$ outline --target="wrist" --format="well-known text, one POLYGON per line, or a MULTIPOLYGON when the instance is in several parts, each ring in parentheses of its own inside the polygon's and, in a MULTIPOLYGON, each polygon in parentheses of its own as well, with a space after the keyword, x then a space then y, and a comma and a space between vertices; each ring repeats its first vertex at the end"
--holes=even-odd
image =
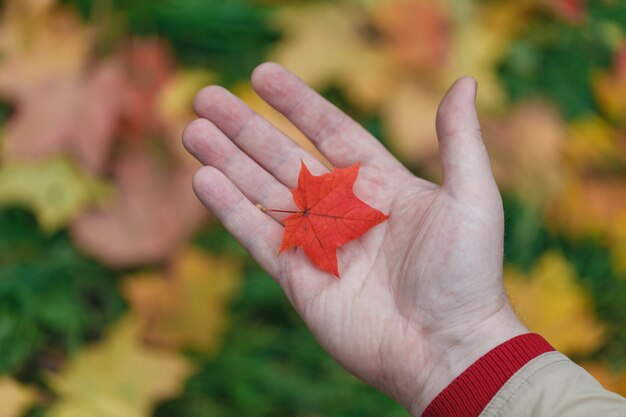
POLYGON ((515 337, 529 332, 527 328, 521 323, 507 300, 497 312, 472 327, 451 329, 444 333, 432 337, 432 341, 429 342, 429 355, 427 359, 428 378, 424 383, 417 398, 409 405, 408 409, 412 416, 417 417, 421 415, 434 398, 456 378, 480 358, 499 345, 515 337))

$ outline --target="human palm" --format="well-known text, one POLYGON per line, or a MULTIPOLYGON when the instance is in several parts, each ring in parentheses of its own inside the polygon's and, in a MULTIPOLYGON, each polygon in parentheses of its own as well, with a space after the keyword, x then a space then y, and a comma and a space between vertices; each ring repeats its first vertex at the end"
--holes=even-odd
POLYGON ((290 250, 278 256, 283 230, 280 222, 285 214, 259 211, 255 204, 274 209, 291 210, 295 208, 289 189, 296 185, 301 161, 317 176, 329 169, 269 124, 226 90, 212 86, 201 91, 196 98, 196 110, 200 118, 190 124, 183 135, 186 148, 206 165, 194 178, 194 189, 202 201, 278 282, 319 343, 347 370, 397 399, 413 414, 419 415, 434 396, 474 360, 501 342, 525 330, 512 314, 502 288, 502 204, 490 170, 473 105, 476 84, 470 79, 461 79, 454 85, 440 106, 437 123, 444 176, 442 187, 414 176, 365 130, 277 64, 264 64, 253 73, 253 86, 265 100, 292 121, 307 136, 333 165, 343 167, 358 162, 362 165, 353 192, 370 205, 390 215, 388 220, 338 250, 340 280, 316 268, 301 250, 290 250))

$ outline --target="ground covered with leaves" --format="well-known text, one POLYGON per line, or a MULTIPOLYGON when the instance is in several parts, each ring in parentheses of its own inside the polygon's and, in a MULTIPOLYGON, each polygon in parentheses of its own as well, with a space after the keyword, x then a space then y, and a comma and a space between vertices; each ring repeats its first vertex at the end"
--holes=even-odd
POLYGON ((59 417, 352 416, 407 415, 397 404, 348 375, 319 348, 278 288, 197 201, 189 185, 197 164, 180 146, 181 129, 194 117, 191 104, 196 90, 211 82, 226 86, 304 147, 313 151, 309 140, 255 95, 247 79, 255 65, 269 59, 287 66, 371 131, 416 173, 436 182, 440 177, 434 121, 438 102, 453 79, 470 73, 479 81, 478 105, 485 139, 506 206, 505 285, 524 322, 587 369, 607 387, 626 396, 626 182, 626 3, 616 1, 368 0, 315 1, 277 0, 4 0, 0 22, 0 400, 2 417, 59 417))

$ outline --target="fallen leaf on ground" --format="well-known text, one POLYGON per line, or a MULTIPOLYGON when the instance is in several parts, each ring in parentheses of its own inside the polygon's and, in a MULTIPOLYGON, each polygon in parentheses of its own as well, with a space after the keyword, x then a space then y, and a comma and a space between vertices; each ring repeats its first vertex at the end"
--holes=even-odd
POLYGON ((30 89, 25 89, 16 103, 16 114, 8 123, 4 145, 4 155, 7 160, 16 161, 34 161, 57 155, 66 154, 91 172, 101 173, 107 161, 119 120, 121 108, 121 96, 123 92, 123 74, 118 62, 110 61, 92 71, 67 77, 53 79, 34 85, 30 89))
POLYGON ((524 26, 525 16, 523 12, 524 6, 523 2, 472 2, 453 10, 456 14, 454 19, 456 24, 450 38, 451 45, 448 62, 440 78, 446 87, 450 85, 461 76, 471 75, 478 81, 479 93, 475 99, 480 110, 486 110, 496 113, 501 113, 506 107, 507 97, 502 87, 498 73, 498 66, 508 48, 513 37, 518 29, 524 26))
POLYGON ((222 334, 227 324, 228 303, 238 288, 241 280, 241 266, 236 262, 229 259, 219 258, 206 252, 186 247, 164 272, 142 273, 129 276, 124 280, 124 292, 137 316, 142 320, 142 337, 152 344, 191 349, 208 353, 214 352, 220 344, 222 334))
POLYGON ((89 51, 92 46, 93 38, 91 31, 83 26, 77 16, 65 10, 56 10, 52 7, 54 2, 45 0, 10 0, 4 7, 0 29, 0 52, 2 56, 2 65, 0 65, 0 93, 11 98, 18 98, 34 86, 51 79, 73 77, 81 71, 87 60, 89 51))
POLYGON ((586 16, 587 12, 586 5, 585 6, 586 0, 538 0, 548 7, 559 17, 572 23, 581 23, 586 16))
POLYGON ((27 207, 33 211, 43 229, 50 232, 54 231, 62 227, 90 206, 105 201, 111 194, 111 190, 108 185, 85 174, 65 159, 60 158, 34 164, 25 165, 17 164, 6 164, 0 168, 0 205, 18 205, 27 207))
POLYGON ((159 119, 163 121, 165 131, 166 143, 169 150, 179 158, 183 159, 187 158, 189 154, 180 143, 180 138, 185 126, 197 117, 193 110, 193 104, 194 98, 201 88, 213 82, 216 77, 211 72, 204 70, 180 70, 165 83, 160 90, 157 99, 156 109, 159 119))
POLYGON ((71 359, 60 373, 51 375, 49 379, 53 390, 59 395, 59 399, 50 409, 48 415, 52 417, 82 417, 86 416, 109 417, 147 417, 157 401, 174 396, 181 388, 182 384, 191 371, 190 365, 179 355, 166 351, 151 349, 143 345, 140 340, 140 324, 134 317, 126 317, 111 329, 101 342, 84 349, 71 359))
MULTIPOLYGON (((543 159, 549 154, 537 155, 532 177, 537 181, 536 187, 544 189, 544 213, 549 227, 558 233, 571 237, 593 236, 605 242, 614 250, 626 242, 626 183, 615 173, 615 167, 622 166, 626 153, 623 149, 624 142, 613 128, 600 118, 591 116, 573 122, 568 126, 563 148, 564 164, 555 165, 554 159, 543 159), (541 172, 548 173, 547 180, 557 173, 553 171, 558 167, 560 174, 560 185, 554 188, 548 193, 539 176, 541 172)), ((538 132, 527 142, 532 143, 542 137, 538 132)), ((541 139, 545 144, 549 140, 554 140, 546 136, 541 139)))
POLYGON ((546 213, 547 222, 569 237, 593 236, 602 240, 608 239, 608 244, 615 244, 618 239, 626 238, 626 181, 616 178, 579 178, 575 177, 568 180, 561 192, 557 194, 548 207, 546 213))
POLYGON ((360 237, 374 226, 386 220, 389 216, 371 207, 356 197, 352 189, 359 172, 359 164, 344 168, 334 168, 332 172, 318 176, 313 176, 302 162, 297 188, 292 190, 294 201, 299 210, 284 220, 285 230, 279 253, 297 246, 301 247, 313 263, 320 269, 339 277, 336 250, 345 243, 360 237))
POLYGON ((177 164, 173 161, 167 161, 171 164, 161 163, 146 148, 141 150, 125 150, 116 161, 113 169, 114 181, 117 191, 116 199, 106 207, 94 209, 84 213, 71 225, 71 233, 74 240, 81 248, 104 263, 116 267, 124 267, 155 262, 171 257, 192 232, 206 219, 206 210, 198 201, 191 188, 191 179, 197 168, 196 164, 177 164))
POLYGON ((440 97, 444 93, 417 82, 404 82, 398 84, 397 88, 389 92, 381 107, 381 115, 385 132, 394 153, 401 160, 406 161, 419 168, 420 172, 429 177, 434 178, 440 175, 439 152, 435 123, 440 97))
POLYGON ((592 174, 604 171, 609 167, 617 165, 620 158, 625 159, 626 153, 620 147, 620 142, 618 139, 616 131, 606 122, 606 120, 596 116, 592 116, 576 120, 569 125, 565 151, 568 164, 574 171, 578 175, 582 177, 592 174))
POLYGON ((367 26, 371 23, 365 9, 354 4, 336 3, 322 3, 283 9, 276 16, 275 25, 284 35, 284 40, 278 43, 270 58, 283 65, 298 75, 307 83, 315 88, 322 90, 334 86, 341 88, 352 104, 366 110, 370 110, 379 104, 395 81, 396 74, 394 64, 385 53, 365 36, 367 26))
POLYGON ((616 121, 624 122, 626 118, 626 45, 616 50, 614 55, 612 68, 609 70, 603 70, 596 72, 593 76, 591 81, 595 98, 601 110, 610 118, 616 121))
POLYGON ((151 135, 160 135, 167 129, 159 113, 159 99, 161 91, 174 76, 175 72, 175 62, 170 50, 165 42, 154 38, 143 39, 135 38, 125 50, 124 59, 128 76, 127 83, 123 97, 123 114, 120 132, 121 136, 128 140, 135 142, 140 142, 151 135))
POLYGON ((451 27, 446 7, 437 0, 389 0, 380 2, 373 9, 372 14, 374 22, 386 41, 386 46, 397 61, 414 69, 432 71, 440 71, 446 63, 450 47, 449 38, 451 27))
POLYGON ((519 103, 505 118, 484 118, 482 125, 484 138, 492 160, 493 171, 499 186, 506 190, 514 191, 534 204, 545 204, 551 196, 559 191, 564 181, 565 173, 564 156, 567 137, 567 128, 557 109, 546 103, 537 101, 519 103))
POLYGON ((29 387, 23 385, 11 378, 7 376, 0 378, 0 403, 2 407, 0 410, 0 417, 19 417, 31 406, 37 401, 37 394, 35 390, 29 387))
POLYGON ((591 296, 577 283, 575 272, 564 257, 558 253, 548 252, 539 261, 527 276, 510 267, 505 269, 505 287, 519 316, 531 331, 541 334, 558 350, 568 355, 587 354, 593 351, 602 344, 605 332, 604 326, 595 318, 591 296))

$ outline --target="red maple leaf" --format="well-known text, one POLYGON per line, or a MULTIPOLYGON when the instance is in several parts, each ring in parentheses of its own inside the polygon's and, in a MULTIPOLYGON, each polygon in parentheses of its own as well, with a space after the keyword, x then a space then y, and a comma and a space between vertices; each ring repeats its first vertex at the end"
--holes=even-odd
POLYGON ((296 205, 299 209, 284 220, 285 230, 279 253, 293 247, 300 246, 313 263, 319 268, 339 277, 336 250, 345 243, 360 237, 371 228, 390 217, 371 207, 355 196, 352 189, 358 175, 359 163, 345 168, 334 168, 332 172, 317 176, 313 176, 302 162, 297 188, 291 190, 296 205))

